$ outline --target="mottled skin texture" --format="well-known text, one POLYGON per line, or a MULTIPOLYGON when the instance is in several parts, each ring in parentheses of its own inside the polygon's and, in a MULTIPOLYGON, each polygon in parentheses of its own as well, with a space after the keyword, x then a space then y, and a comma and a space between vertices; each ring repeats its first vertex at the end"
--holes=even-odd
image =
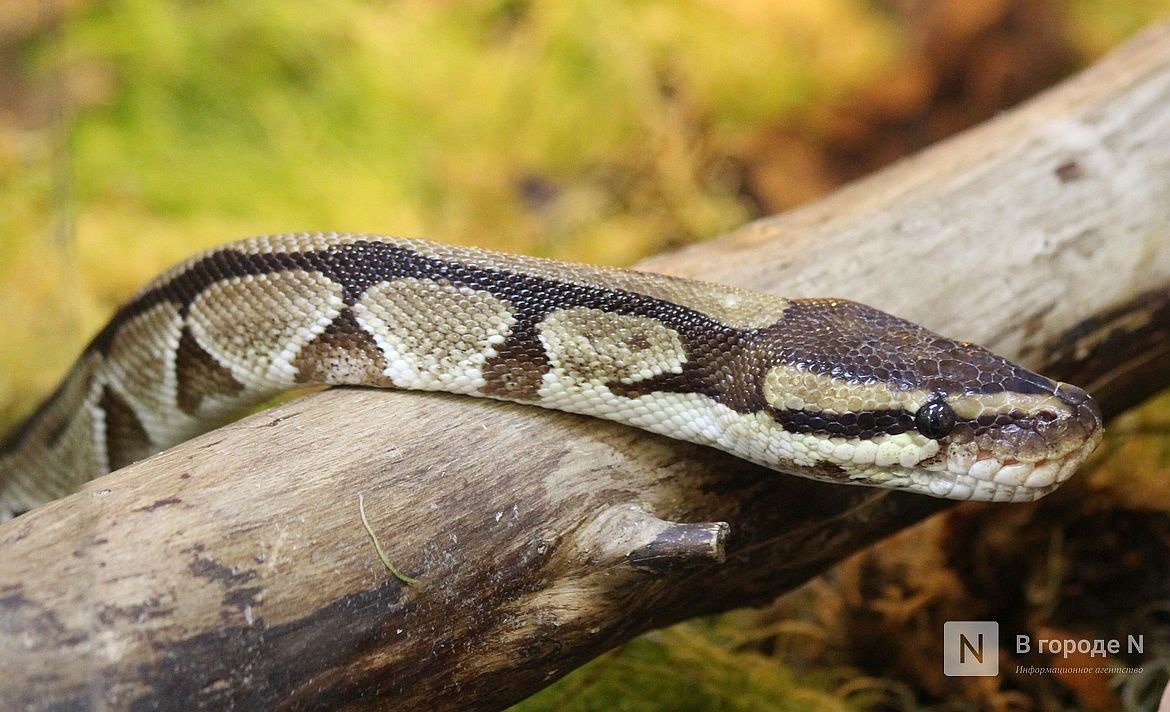
POLYGON ((188 438, 241 408, 297 385, 328 384, 441 390, 517 401, 613 419, 681 439, 710 445, 781 471, 828 480, 901 488, 960 499, 1029 500, 1045 494, 1067 478, 1100 440, 1100 413, 1082 390, 1041 377, 969 343, 956 342, 864 305, 833 299, 794 300, 717 285, 625 270, 605 269, 385 237, 311 234, 256 238, 203 254, 165 273, 120 310, 91 343, 62 387, 0 445, 0 515, 10 515, 75 489, 80 483, 188 438))

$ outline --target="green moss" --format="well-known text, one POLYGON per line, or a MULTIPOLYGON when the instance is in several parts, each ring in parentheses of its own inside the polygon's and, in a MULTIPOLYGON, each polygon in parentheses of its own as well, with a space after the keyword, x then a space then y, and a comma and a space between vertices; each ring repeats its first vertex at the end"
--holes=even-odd
MULTIPOLYGON (((732 227, 749 215, 728 186, 706 180, 694 133, 702 123, 727 133, 780 119, 816 97, 846 88, 869 72, 843 80, 792 49, 782 33, 817 36, 811 28, 794 29, 784 14, 760 18, 702 3, 639 2, 469 3, 453 7, 416 3, 394 4, 277 2, 168 4, 124 0, 100 4, 43 44, 44 63, 86 68, 112 85, 108 96, 79 110, 70 131, 80 204, 110 203, 175 220, 206 213, 249 219, 264 229, 354 226, 422 230, 441 238, 484 242, 492 232, 521 229, 525 246, 539 247, 546 224, 532 217, 520 184, 534 174, 564 191, 617 174, 629 180, 603 183, 607 203, 591 224, 575 222, 569 239, 599 230, 639 192, 654 196, 659 229, 690 240, 732 227)), ((869 28, 867 40, 877 58, 883 53, 880 28, 869 28)))
POLYGON ((685 712, 774 710, 778 712, 845 711, 853 707, 815 685, 816 679, 800 682, 777 659, 749 650, 735 648, 730 639, 743 634, 719 618, 687 623, 639 637, 625 646, 582 667, 535 696, 511 708, 515 712, 537 712, 543 710, 586 712, 615 710, 685 712))

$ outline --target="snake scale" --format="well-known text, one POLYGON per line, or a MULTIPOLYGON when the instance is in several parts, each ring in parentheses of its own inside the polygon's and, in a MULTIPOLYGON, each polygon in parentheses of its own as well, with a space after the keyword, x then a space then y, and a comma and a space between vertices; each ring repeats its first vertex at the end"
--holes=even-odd
POLYGON ((957 499, 1028 501, 1045 495, 1069 477, 1101 440, 1101 412, 1082 389, 1042 377, 970 343, 954 341, 865 305, 839 299, 794 299, 650 273, 588 266, 391 237, 341 234, 289 234, 249 239, 203 253, 161 275, 123 306, 92 341, 57 390, 0 444, 0 517, 7 518, 79 488, 83 482, 183 441, 240 411, 293 387, 317 384, 436 390, 508 400, 604 418, 722 450, 778 471, 835 482, 874 485, 957 499))

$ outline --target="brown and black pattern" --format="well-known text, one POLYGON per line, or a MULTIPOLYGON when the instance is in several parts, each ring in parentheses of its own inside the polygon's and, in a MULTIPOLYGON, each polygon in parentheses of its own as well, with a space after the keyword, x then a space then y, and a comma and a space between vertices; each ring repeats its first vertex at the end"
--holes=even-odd
POLYGON ((496 353, 485 362, 483 372, 486 383, 482 390, 485 395, 521 401, 534 401, 538 399, 542 381, 549 368, 549 360, 537 334, 536 321, 531 314, 517 311, 518 321, 513 326, 505 343, 496 349, 496 353))
MULTIPOLYGON (((143 316, 167 315, 166 330, 176 339, 170 359, 150 361, 173 369, 173 403, 156 403, 158 396, 128 398, 107 386, 92 389, 93 407, 106 416, 106 457, 111 467, 128 463, 192 430, 192 423, 225 407, 259 400, 282 378, 280 354, 291 352, 289 384, 349 384, 392 387, 390 354, 360 315, 387 285, 428 284, 440 300, 468 300, 429 315, 421 291, 409 314, 398 312, 412 330, 467 328, 457 320, 505 307, 508 327, 476 325, 498 337, 475 370, 482 379, 476 395, 539 403, 553 368, 545 328, 572 314, 587 315, 563 328, 580 330, 564 348, 583 349, 619 338, 623 354, 648 371, 635 373, 613 366, 613 377, 600 380, 606 397, 630 401, 668 394, 693 394, 738 415, 764 414, 785 433, 867 441, 916 431, 932 439, 986 440, 1023 423, 1033 439, 1020 436, 1017 448, 1035 450, 1037 441, 1092 436, 1099 428, 1099 417, 1084 392, 1029 372, 974 345, 948 339, 864 305, 832 299, 792 300, 673 278, 510 256, 399 239, 342 235, 287 235, 246 241, 204 254, 167 273, 119 311, 89 345, 81 360, 95 370, 72 388, 127 379, 116 369, 103 369, 143 316), (247 310, 250 334, 240 333, 231 349, 210 345, 202 331, 192 331, 192 318, 212 314, 215 329, 231 328, 223 301, 251 296, 271 302, 271 317, 259 300, 247 310), (777 383, 813 380, 814 386, 783 400, 765 393, 764 381, 773 375, 777 383), (870 394, 859 408, 816 392, 822 383, 838 391, 870 394), (651 334, 673 342, 682 353, 653 353, 651 334), (265 343, 295 332, 305 339, 290 345, 265 343), (1002 393, 1021 400, 1014 410, 995 399, 1002 393), (324 309, 322 299, 337 294, 341 304, 324 309), (295 326, 265 325, 269 317, 295 326), (1036 403, 1064 404, 1047 411, 1036 403), (150 406, 174 412, 144 413, 150 406), (238 363, 254 354, 258 363, 238 363)), ((9 482, 25 477, 21 462, 51 461, 71 423, 61 390, 0 444, 0 506, 9 482)), ((451 347, 457 356, 480 342, 468 336, 415 333, 401 343, 451 347)), ((608 369, 587 351, 556 356, 589 368, 573 368, 572 378, 592 378, 608 369)), ((841 470, 824 462, 806 467, 808 473, 841 470)))
POLYGON ((152 454, 153 448, 145 429, 133 408, 111 388, 107 386, 102 391, 98 406, 105 415, 105 444, 109 470, 115 470, 130 464, 152 454))
POLYGON ((244 391, 245 385, 235 378, 229 369, 219 363, 200 346, 188 327, 184 326, 181 332, 175 360, 175 370, 177 385, 177 404, 180 410, 189 415, 197 414, 204 398, 213 395, 235 396, 244 391))
MULTIPOLYGON (((249 254, 227 249, 208 255, 175 279, 147 292, 121 311, 90 347, 102 352, 122 322, 164 300, 173 302, 184 315, 193 299, 211 284, 228 278, 296 270, 319 272, 343 286, 343 301, 350 307, 374 284, 407 277, 432 279, 487 292, 514 305, 518 324, 490 364, 488 393, 531 400, 547 366, 534 327, 552 311, 572 307, 584 307, 619 314, 650 317, 679 332, 689 355, 683 372, 633 386, 610 384, 615 391, 628 397, 655 391, 703 393, 739 412, 755 412, 766 406, 759 386, 766 371, 779 363, 857 383, 878 382, 902 389, 924 389, 946 393, 989 393, 1008 390, 1025 393, 1053 393, 1057 384, 971 344, 948 340, 907 321, 847 300, 811 299, 791 301, 780 322, 765 328, 740 330, 725 326, 698 312, 667 301, 629 291, 599 289, 438 259, 388 243, 359 241, 319 251, 249 254)), ((848 414, 842 418, 772 409, 777 421, 794 432, 817 432, 866 437, 885 427, 908 429, 912 426, 912 414, 883 412, 848 414)), ((216 388, 232 393, 231 373, 219 374, 207 368, 216 388)), ((188 404, 198 405, 195 394, 203 389, 184 389, 188 404)), ((335 333, 354 333, 351 325, 338 324, 335 333)))
POLYGON ((370 385, 380 387, 393 387, 391 380, 384 375, 387 365, 385 357, 370 334, 359 325, 351 309, 345 307, 321 334, 302 348, 293 363, 297 368, 296 382, 308 385, 326 384, 331 385, 370 385))

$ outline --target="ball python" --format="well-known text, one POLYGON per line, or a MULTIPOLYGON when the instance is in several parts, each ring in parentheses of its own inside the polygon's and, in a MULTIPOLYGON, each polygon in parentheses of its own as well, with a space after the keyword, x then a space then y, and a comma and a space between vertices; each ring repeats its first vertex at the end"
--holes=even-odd
POLYGON ((873 485, 956 499, 1027 502, 1050 492, 1069 477, 1101 440, 1101 412, 1082 389, 1042 377, 970 343, 954 341, 865 305, 841 299, 795 299, 652 273, 581 265, 392 237, 343 234, 286 234, 248 239, 200 254, 162 274, 124 305, 90 343, 56 391, 0 444, 0 515, 8 517, 76 490, 83 482, 190 438, 224 419, 292 387, 320 384, 434 390, 507 400, 604 418, 724 451, 781 472, 834 482, 873 485))

